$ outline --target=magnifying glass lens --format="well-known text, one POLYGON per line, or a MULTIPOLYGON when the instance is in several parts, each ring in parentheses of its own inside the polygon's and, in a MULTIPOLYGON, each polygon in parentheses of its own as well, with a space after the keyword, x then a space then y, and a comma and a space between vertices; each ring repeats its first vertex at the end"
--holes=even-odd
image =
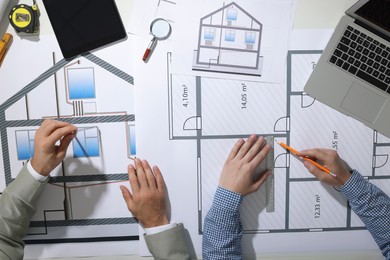
POLYGON ((160 19, 154 22, 151 27, 151 32, 153 35, 155 37, 159 39, 167 37, 170 33, 171 28, 169 23, 166 20, 160 19))

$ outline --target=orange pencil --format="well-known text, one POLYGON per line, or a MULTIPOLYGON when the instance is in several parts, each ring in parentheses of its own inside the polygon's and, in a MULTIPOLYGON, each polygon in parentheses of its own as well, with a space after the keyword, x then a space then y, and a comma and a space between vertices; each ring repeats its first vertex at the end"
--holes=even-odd
POLYGON ((336 174, 332 172, 332 171, 325 167, 319 164, 313 160, 305 156, 301 156, 298 151, 289 146, 282 142, 276 142, 280 145, 285 149, 291 152, 298 157, 302 159, 310 162, 323 171, 333 176, 334 177, 336 177, 336 174))
POLYGON ((3 38, 4 39, 0 40, 0 67, 3 61, 10 44, 12 40, 12 35, 8 33, 6 33, 3 38))

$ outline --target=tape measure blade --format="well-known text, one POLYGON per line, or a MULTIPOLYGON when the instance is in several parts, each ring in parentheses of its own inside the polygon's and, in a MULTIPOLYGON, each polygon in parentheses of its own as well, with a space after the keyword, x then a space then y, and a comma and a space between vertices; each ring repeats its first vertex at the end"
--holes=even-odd
POLYGON ((267 136, 266 139, 267 143, 272 145, 272 149, 269 153, 266 158, 266 164, 267 168, 271 170, 272 174, 272 175, 267 178, 266 183, 266 212, 274 212, 275 210, 275 179, 273 174, 274 172, 274 148, 273 150, 274 144, 274 137, 272 136, 267 136))

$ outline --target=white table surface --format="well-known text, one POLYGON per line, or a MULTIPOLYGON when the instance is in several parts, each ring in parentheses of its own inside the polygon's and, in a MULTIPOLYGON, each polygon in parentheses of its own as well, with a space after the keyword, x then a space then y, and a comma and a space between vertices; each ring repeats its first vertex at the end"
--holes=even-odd
MULTIPOLYGON (((335 27, 339 19, 350 6, 354 4, 357 0, 297 0, 297 5, 294 23, 294 29, 331 29, 335 27)), ((297 252, 279 255, 264 255, 258 256, 258 259, 275 260, 326 260, 330 259, 337 260, 368 260, 384 259, 379 250, 375 251, 349 252, 317 252, 301 253, 297 252)), ((92 260, 120 260, 151 259, 151 257, 141 257, 137 255, 131 255, 127 256, 110 256, 98 257, 76 258, 54 258, 57 260, 79 260, 83 259, 92 260)), ((120 12, 125 24, 126 24, 129 17, 132 6, 132 0, 116 0, 120 12)), ((40 30, 40 34, 53 34, 52 30, 45 12, 41 7, 41 12, 40 21, 41 25, 40 30)), ((12 28, 5 28, 4 21, 0 28, 0 32, 6 30, 12 32, 12 28)), ((41 0, 37 0, 38 5, 42 6, 41 0)), ((24 0, 19 2, 26 2, 24 0)), ((46 259, 49 260, 55 260, 53 259, 46 259)))

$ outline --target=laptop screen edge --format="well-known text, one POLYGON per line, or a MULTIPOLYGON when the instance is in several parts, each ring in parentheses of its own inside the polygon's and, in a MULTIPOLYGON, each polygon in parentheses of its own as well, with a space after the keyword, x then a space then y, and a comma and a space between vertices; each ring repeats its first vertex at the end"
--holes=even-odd
POLYGON ((389 31, 365 18, 356 13, 356 11, 357 11, 367 3, 370 1, 376 1, 374 0, 360 0, 347 10, 345 13, 349 16, 374 29, 374 30, 379 32, 387 36, 388 37, 390 37, 390 31, 389 31))

